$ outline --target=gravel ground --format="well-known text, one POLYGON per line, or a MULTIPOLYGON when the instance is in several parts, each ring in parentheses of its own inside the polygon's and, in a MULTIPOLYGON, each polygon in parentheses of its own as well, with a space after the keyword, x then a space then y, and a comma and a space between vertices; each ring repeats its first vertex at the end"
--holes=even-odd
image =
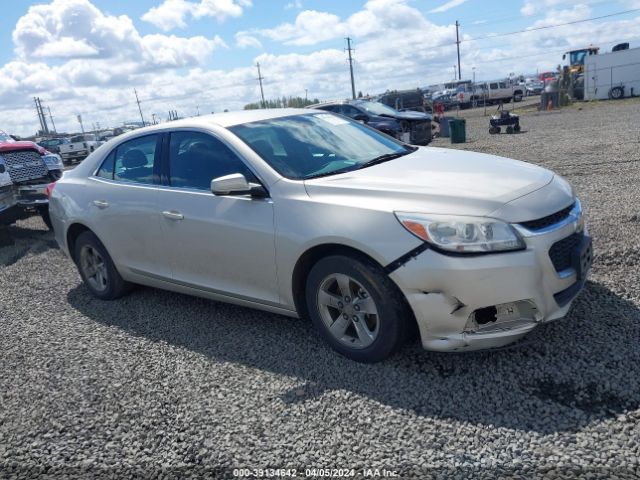
MULTIPOLYGON (((90 297, 71 262, 63 256, 37 217, 11 228, 16 244, 0 251, 0 477, 165 478, 233 475, 233 468, 296 468, 298 476, 305 476, 305 468, 346 468, 363 477, 366 469, 385 468, 403 478, 638 478, 640 474, 640 277, 639 144, 640 103, 632 100, 577 106, 550 113, 523 112, 521 135, 489 136, 482 110, 466 111, 469 143, 458 147, 494 153, 542 164, 568 177, 583 200, 597 251, 591 279, 567 319, 540 327, 516 347, 484 353, 444 354, 424 352, 414 343, 383 364, 363 365, 347 361, 328 350, 304 321, 142 287, 120 301, 105 303, 90 297)), ((434 145, 449 146, 447 139, 436 139, 434 145)))

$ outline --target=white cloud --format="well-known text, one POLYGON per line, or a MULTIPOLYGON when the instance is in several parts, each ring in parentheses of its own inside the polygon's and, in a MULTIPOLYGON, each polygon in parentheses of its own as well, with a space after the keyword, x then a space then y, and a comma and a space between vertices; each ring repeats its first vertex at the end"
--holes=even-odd
POLYGON ((430 13, 439 13, 447 11, 460 5, 466 2, 468 0, 451 0, 447 2, 431 10, 430 9, 430 13))
POLYGON ((522 7, 520 11, 522 15, 529 16, 533 15, 541 11, 544 11, 552 7, 558 6, 564 4, 570 5, 575 3, 568 0, 525 0, 522 7))
POLYGON ((285 8, 285 10, 293 9, 297 9, 299 10, 303 8, 302 0, 295 0, 286 4, 284 8, 285 8))
POLYGON ((255 37, 246 32, 240 31, 242 32, 237 32, 235 36, 236 44, 238 47, 243 48, 253 47, 256 48, 262 48, 262 43, 255 37))
POLYGON ((150 23, 163 30, 167 31, 176 28, 184 28, 187 24, 187 18, 190 16, 196 19, 206 17, 211 17, 221 22, 230 17, 237 17, 241 16, 245 7, 249 7, 253 4, 251 0, 201 0, 197 2, 185 0, 165 0, 159 6, 153 7, 142 16, 141 19, 150 23))

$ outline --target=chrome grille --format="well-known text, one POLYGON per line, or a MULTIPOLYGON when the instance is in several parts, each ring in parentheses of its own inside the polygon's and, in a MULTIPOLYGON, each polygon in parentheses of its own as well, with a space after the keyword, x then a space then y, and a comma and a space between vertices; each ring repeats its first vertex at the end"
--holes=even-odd
POLYGON ((40 155, 34 151, 19 151, 1 154, 12 182, 17 183, 40 178, 46 178, 48 171, 46 166, 40 155))

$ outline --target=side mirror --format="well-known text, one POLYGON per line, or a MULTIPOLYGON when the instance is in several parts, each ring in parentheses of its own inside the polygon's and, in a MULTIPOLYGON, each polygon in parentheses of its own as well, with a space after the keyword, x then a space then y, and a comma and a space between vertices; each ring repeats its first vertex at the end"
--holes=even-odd
POLYGON ((214 195, 222 196, 227 195, 250 195, 256 198, 264 198, 268 195, 266 191, 261 185, 248 182, 244 175, 239 173, 232 174, 216 178, 211 181, 211 190, 214 195))
POLYGON ((363 114, 358 114, 353 117, 356 121, 358 121, 366 123, 369 119, 369 118, 367 115, 363 114))

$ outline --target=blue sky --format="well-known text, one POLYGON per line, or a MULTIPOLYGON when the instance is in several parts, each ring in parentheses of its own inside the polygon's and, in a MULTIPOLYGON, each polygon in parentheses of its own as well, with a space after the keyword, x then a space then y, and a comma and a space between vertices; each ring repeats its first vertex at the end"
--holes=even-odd
POLYGON ((605 48, 624 40, 640 46, 640 11, 587 22, 581 20, 640 8, 639 0, 569 2, 564 0, 300 0, 56 0, 35 2, 21 1, 5 2, 0 19, 0 93, 5 121, 1 127, 23 135, 34 133, 38 125, 31 99, 37 94, 53 111, 60 130, 76 129, 75 116, 81 114, 90 121, 114 125, 136 118, 137 107, 132 100, 133 87, 139 91, 145 111, 163 119, 170 108, 182 115, 239 108, 259 97, 254 62, 261 62, 267 97, 308 94, 321 99, 344 98, 350 93, 344 39, 349 34, 354 40, 356 64, 356 89, 373 94, 396 88, 410 88, 451 80, 456 59, 454 23, 460 21, 463 78, 470 78, 475 70, 478 79, 502 78, 511 73, 532 73, 553 68, 560 63, 563 50, 593 43, 605 48), (477 40, 482 37, 576 21, 580 23, 513 35, 477 40))

